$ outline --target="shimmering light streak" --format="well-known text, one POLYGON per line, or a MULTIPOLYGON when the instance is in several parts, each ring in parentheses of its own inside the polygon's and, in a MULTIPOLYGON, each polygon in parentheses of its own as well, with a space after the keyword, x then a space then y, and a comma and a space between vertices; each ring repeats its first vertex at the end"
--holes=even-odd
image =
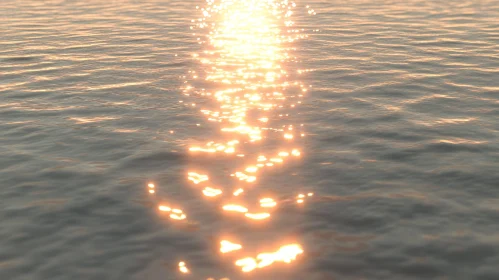
MULTIPOLYGON (((301 104, 308 87, 295 78, 311 70, 289 68, 290 62, 295 62, 293 42, 308 36, 294 26, 293 15, 297 5, 290 0, 207 0, 205 7, 195 6, 201 13, 201 18, 192 20, 192 32, 202 31, 196 37, 197 42, 205 47, 201 52, 192 54, 192 59, 199 63, 199 69, 194 69, 184 76, 183 99, 178 102, 192 110, 199 110, 206 121, 191 124, 196 129, 212 128, 210 133, 203 134, 207 142, 190 144, 188 157, 205 157, 218 160, 231 159, 228 174, 233 185, 225 186, 226 180, 210 169, 210 176, 192 171, 187 174, 188 180, 202 189, 202 195, 211 198, 209 202, 217 203, 222 201, 222 211, 235 212, 235 218, 241 218, 248 224, 252 220, 265 220, 271 217, 270 209, 282 203, 304 203, 313 193, 304 194, 277 201, 269 197, 262 198, 249 209, 239 204, 248 204, 243 199, 252 195, 264 181, 259 179, 264 171, 277 169, 289 161, 298 161, 301 155, 299 143, 305 135, 302 124, 290 124, 290 117, 297 106, 301 104), (233 189, 233 201, 227 201, 223 190, 233 189), (247 195, 242 195, 245 189, 250 190, 247 195), (216 140, 214 133, 219 135, 216 140)), ((245 273, 280 262, 288 263, 304 252, 298 243, 281 247, 275 252, 257 254, 256 258, 249 257, 237 260, 235 264, 245 273)), ((159 212, 165 212, 173 220, 185 220, 186 216, 183 210, 164 205, 158 205, 159 212)), ((220 250, 223 254, 242 249, 242 245, 222 239, 220 250)), ((184 262, 179 262, 179 270, 183 273, 190 273, 184 262)), ((152 195, 156 192, 154 184, 149 182, 148 190, 152 195)), ((207 161, 206 169, 218 166, 207 161)), ((306 13, 315 14, 314 10, 307 6, 306 13)))

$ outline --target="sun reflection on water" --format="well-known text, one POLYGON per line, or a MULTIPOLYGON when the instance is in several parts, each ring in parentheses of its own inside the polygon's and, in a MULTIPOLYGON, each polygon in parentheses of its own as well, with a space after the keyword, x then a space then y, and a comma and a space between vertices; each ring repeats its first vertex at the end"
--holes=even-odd
POLYGON ((190 272, 188 268, 186 266, 185 262, 181 261, 178 266, 179 266, 179 271, 185 274, 190 272))
POLYGON ((283 246, 275 252, 269 253, 262 253, 258 254, 256 258, 247 257, 247 258, 240 259, 235 262, 236 266, 240 266, 243 272, 249 272, 254 270, 258 268, 262 268, 270 265, 276 262, 280 262, 289 263, 294 260, 295 260, 298 255, 304 252, 300 245, 296 244, 292 244, 283 246))
POLYGON ((219 243, 221 244, 220 252, 224 253, 228 253, 234 251, 242 249, 242 246, 239 244, 233 243, 229 241, 225 240, 223 240, 219 243))
MULTIPOLYGON (((188 148, 189 155, 195 157, 205 154, 219 154, 232 160, 237 157, 244 161, 243 166, 235 166, 230 175, 234 185, 228 186, 230 191, 218 182, 221 176, 204 170, 191 171, 187 172, 187 180, 196 185, 201 197, 206 197, 212 203, 217 203, 223 212, 257 223, 261 220, 271 220, 273 209, 285 204, 304 204, 314 193, 303 194, 279 199, 264 196, 256 203, 245 200, 245 188, 258 188, 260 175, 267 169, 271 170, 302 156, 298 140, 305 135, 302 124, 283 124, 296 106, 300 105, 307 90, 306 86, 293 77, 308 70, 290 71, 288 64, 296 60, 292 55, 294 41, 308 36, 294 26, 293 16, 297 5, 291 0, 207 0, 204 7, 195 6, 203 14, 200 18, 192 20, 191 30, 197 30, 204 35, 197 38, 198 43, 203 44, 204 51, 191 55, 199 64, 199 70, 190 70, 183 88, 184 99, 178 102, 192 109, 199 109, 202 114, 221 136, 206 142, 193 145, 188 148), (257 150, 268 139, 282 143, 277 151, 257 150)), ((259 253, 255 258, 249 257, 235 260, 235 265, 245 273, 280 262, 290 263, 303 253, 301 245, 295 243, 281 246, 277 251, 259 253)), ((171 220, 185 220, 188 216, 181 210, 162 204, 157 207, 160 212, 167 212, 171 220)), ((220 243, 220 252, 224 254, 235 251, 244 251, 243 246, 223 239, 220 243)), ((179 272, 186 273, 190 272, 183 261, 179 263, 179 272)), ((155 185, 149 182, 148 191, 155 195, 155 185)), ((309 14, 316 14, 308 5, 305 10, 309 14)), ((201 123, 196 127, 205 127, 201 123)))

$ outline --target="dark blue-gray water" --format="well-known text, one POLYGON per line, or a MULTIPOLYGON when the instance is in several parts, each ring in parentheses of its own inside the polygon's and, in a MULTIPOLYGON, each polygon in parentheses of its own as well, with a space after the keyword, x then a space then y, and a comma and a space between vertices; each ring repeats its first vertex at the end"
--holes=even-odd
MULTIPOLYGON (((303 104, 290 111, 291 123, 304 125, 305 136, 301 145, 302 158, 266 174, 257 184, 259 190, 285 200, 301 192, 314 192, 314 196, 301 207, 288 203, 273 212, 270 222, 254 223, 224 214, 187 181, 186 174, 193 167, 209 167, 225 177, 237 160, 226 156, 193 156, 187 151, 192 144, 211 141, 216 133, 197 108, 183 105, 184 77, 192 71, 203 72, 191 54, 204 51, 190 28, 206 1, 131 1, 28 1, 2 0, 0 4, 0 280, 112 279, 294 279, 328 280, 337 279, 467 279, 499 280, 499 2, 483 0, 468 1, 418 0, 297 1, 295 26, 309 37, 291 43, 295 60, 290 67, 313 70, 300 75, 300 82, 312 86, 303 99, 303 104), (270 267, 243 274, 234 264, 235 257, 219 254, 218 240, 227 235, 243 244, 245 251, 237 257, 252 257, 263 250, 269 251, 291 242, 300 243, 304 251, 292 264, 276 263, 270 267), (187 213, 188 221, 174 221, 158 212, 157 205, 163 200, 173 201, 187 213), (176 264, 184 260, 191 272, 183 275, 176 264), (156 183, 154 197, 147 192, 147 182, 156 183), (306 4, 318 14, 307 14, 306 4)), ((220 180, 223 188, 230 183, 220 180)))

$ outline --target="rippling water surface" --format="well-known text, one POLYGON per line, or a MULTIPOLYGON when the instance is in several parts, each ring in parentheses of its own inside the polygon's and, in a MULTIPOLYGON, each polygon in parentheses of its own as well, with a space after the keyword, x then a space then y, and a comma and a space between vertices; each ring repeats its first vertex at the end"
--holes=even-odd
POLYGON ((401 1, 318 1, 226 0, 192 1, 3 1, 0 5, 0 279, 232 279, 499 279, 499 1, 401 1))

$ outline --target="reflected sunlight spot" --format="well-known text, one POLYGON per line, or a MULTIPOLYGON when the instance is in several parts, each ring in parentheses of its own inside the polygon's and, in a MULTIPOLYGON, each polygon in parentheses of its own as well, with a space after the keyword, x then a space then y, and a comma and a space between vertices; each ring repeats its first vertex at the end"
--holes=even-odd
POLYGON ((186 266, 185 262, 181 261, 180 263, 179 261, 178 268, 179 266, 179 271, 185 274, 185 273, 189 273, 189 269, 186 266))
POLYGON ((220 242, 221 244, 220 252, 225 253, 231 252, 234 251, 239 250, 243 247, 239 244, 236 244, 226 240, 223 240, 220 242))
POLYGON ((210 180, 208 179, 210 178, 206 175, 200 174, 193 172, 189 172, 188 175, 188 179, 194 182, 194 184, 198 184, 204 181, 210 180))
POLYGON ((270 217, 270 214, 268 213, 246 213, 245 216, 251 219, 257 220, 261 220, 266 219, 270 217))
POLYGON ((291 244, 281 247, 278 251, 271 253, 262 253, 257 255, 256 259, 250 257, 242 259, 236 261, 236 266, 242 267, 242 272, 248 272, 252 271, 257 268, 262 268, 271 265, 275 262, 279 262, 290 263, 295 260, 298 255, 303 253, 302 248, 297 244, 291 244))
POLYGON ((238 260, 235 262, 236 266, 241 266, 243 272, 248 272, 252 271, 257 268, 257 263, 255 259, 253 258, 247 257, 249 258, 246 258, 238 260))
POLYGON ((260 206, 266 208, 270 208, 276 206, 277 203, 271 198, 264 198, 260 199, 260 206))
POLYGON ((222 190, 218 189, 215 189, 210 187, 206 187, 203 191, 203 194, 206 196, 210 197, 214 197, 219 195, 222 194, 222 190))
POLYGON ((158 207, 160 211, 170 212, 172 210, 171 208, 166 206, 161 205, 158 207))
POLYGON ((233 193, 234 196, 238 196, 242 193, 243 193, 244 190, 241 188, 240 188, 235 191, 233 193))
POLYGON ((258 169, 258 168, 254 166, 249 166, 251 167, 248 167, 244 170, 247 172, 251 173, 255 173, 258 169))
POLYGON ((186 215, 184 214, 178 214, 172 213, 171 215, 170 213, 170 218, 174 219, 175 220, 182 220, 186 219, 186 215))
POLYGON ((234 204, 228 204, 230 205, 225 205, 223 206, 223 210, 228 211, 232 211, 237 212, 244 213, 248 212, 248 209, 242 206, 234 204))

